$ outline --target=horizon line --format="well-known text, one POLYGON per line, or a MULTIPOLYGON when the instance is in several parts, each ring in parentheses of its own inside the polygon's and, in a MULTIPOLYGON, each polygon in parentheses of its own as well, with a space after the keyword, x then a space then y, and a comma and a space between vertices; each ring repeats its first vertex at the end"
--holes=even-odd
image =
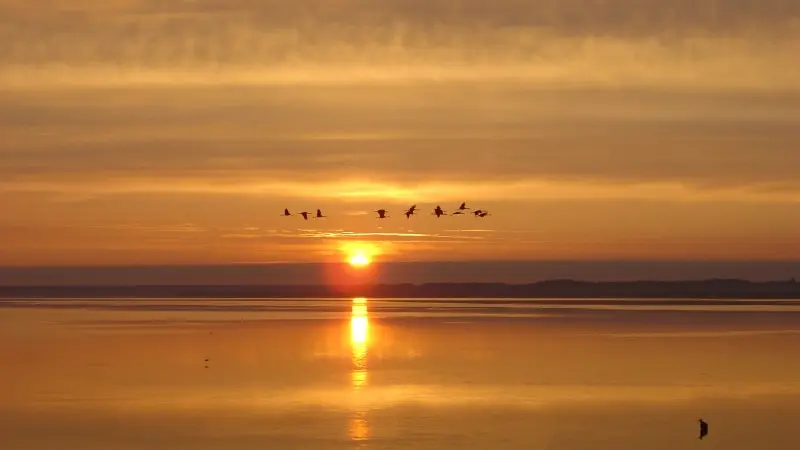
POLYGON ((144 283, 130 284, 98 285, 89 284, 81 285, 31 285, 27 284, 13 285, 0 285, 0 289, 25 287, 44 288, 86 288, 145 287, 166 287, 170 288, 191 287, 268 287, 272 288, 281 287, 302 288, 315 287, 344 287, 353 288, 362 286, 367 287, 420 286, 463 285, 484 285, 527 286, 541 284, 563 283, 584 284, 626 284, 647 283, 674 284, 714 282, 731 282, 755 284, 788 283, 799 283, 795 277, 770 279, 761 281, 738 277, 704 277, 669 280, 644 278, 632 280, 592 280, 580 278, 553 278, 527 282, 479 281, 467 281, 421 282, 359 283, 338 284, 334 283, 284 284, 253 283, 211 284, 194 283, 188 284, 148 284, 144 283))
MULTIPOLYGON (((407 260, 373 261, 371 265, 376 266, 384 265, 407 264, 535 264, 591 264, 614 263, 690 263, 706 264, 710 263, 735 264, 764 264, 787 263, 800 263, 800 259, 730 259, 714 258, 704 259, 694 258, 690 259, 672 258, 657 259, 639 258, 629 259, 514 259, 446 260, 407 260)), ((297 266, 328 265, 348 265, 346 260, 340 261, 274 261, 240 262, 196 263, 137 263, 115 264, 50 264, 0 265, 0 270, 13 269, 100 269, 123 268, 172 268, 258 266, 290 265, 297 266)))

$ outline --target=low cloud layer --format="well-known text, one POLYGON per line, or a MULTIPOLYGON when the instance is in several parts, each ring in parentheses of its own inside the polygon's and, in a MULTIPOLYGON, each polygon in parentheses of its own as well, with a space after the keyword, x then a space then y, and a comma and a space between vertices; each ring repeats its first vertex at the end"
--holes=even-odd
POLYGON ((432 86, 290 89, 230 89, 75 91, 1 94, 0 129, 8 139, 0 151, 0 191, 96 195, 123 193, 181 193, 245 195, 274 195, 282 197, 384 198, 406 201, 418 197, 452 200, 467 196, 488 199, 560 198, 749 199, 757 197, 794 201, 800 192, 800 102, 793 96, 694 94, 661 94, 653 92, 543 91, 516 86, 484 84, 474 87, 432 86))

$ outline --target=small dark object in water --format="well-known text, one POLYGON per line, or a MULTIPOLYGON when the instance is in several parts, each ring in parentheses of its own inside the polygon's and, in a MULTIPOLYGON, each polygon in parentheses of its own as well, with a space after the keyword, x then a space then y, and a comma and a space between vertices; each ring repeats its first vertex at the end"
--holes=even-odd
POLYGON ((700 431, 699 439, 703 439, 708 433, 708 423, 703 420, 704 419, 699 419, 700 431))

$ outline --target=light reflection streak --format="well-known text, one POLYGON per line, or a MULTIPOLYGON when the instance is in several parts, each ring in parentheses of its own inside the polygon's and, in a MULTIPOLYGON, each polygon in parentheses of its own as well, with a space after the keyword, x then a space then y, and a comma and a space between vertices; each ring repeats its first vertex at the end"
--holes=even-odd
MULTIPOLYGON (((351 371, 351 384, 354 392, 360 392, 367 384, 367 358, 369 334, 369 326, 367 304, 366 298, 353 298, 350 325, 350 336, 352 361, 353 367, 351 371)), ((367 441, 369 434, 369 427, 366 417, 366 412, 362 407, 357 407, 355 412, 350 419, 348 428, 350 439, 354 441, 367 441)))

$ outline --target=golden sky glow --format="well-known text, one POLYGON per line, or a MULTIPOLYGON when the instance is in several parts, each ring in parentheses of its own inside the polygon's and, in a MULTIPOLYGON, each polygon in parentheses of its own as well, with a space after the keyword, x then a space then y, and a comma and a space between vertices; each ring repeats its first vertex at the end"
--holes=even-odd
POLYGON ((279 2, 135 0, 50 2, 45 9, 26 2, 0 0, 0 212, 0 265, 165 264, 346 260, 359 245, 366 256, 390 260, 673 258, 772 259, 800 258, 800 73, 796 60, 800 38, 800 6, 775 0, 754 2, 568 1, 482 1, 381 2, 377 14, 367 14, 356 0, 279 2), (429 212, 437 203, 450 212, 461 202, 491 211, 491 217, 432 217, 429 212), (284 207, 294 212, 321 209, 329 218, 305 221, 297 217, 279 217, 284 207), (401 212, 415 202, 421 213, 407 220, 401 212), (373 210, 387 208, 392 218, 377 222, 373 210))

